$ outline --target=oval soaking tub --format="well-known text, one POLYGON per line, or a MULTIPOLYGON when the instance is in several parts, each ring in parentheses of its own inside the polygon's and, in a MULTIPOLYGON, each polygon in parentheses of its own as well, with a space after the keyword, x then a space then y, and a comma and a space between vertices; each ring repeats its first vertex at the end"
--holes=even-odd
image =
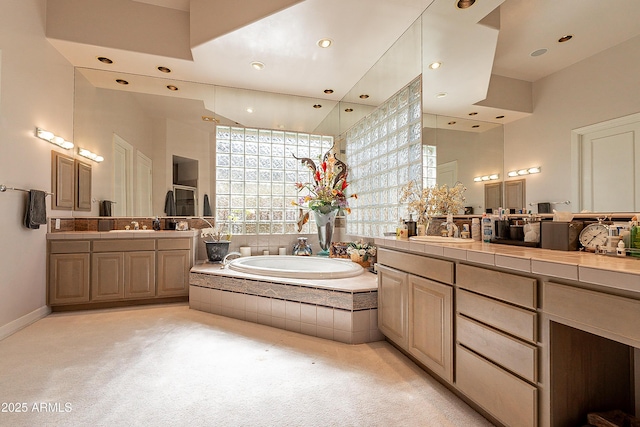
POLYGON ((312 279, 331 279, 353 277, 361 274, 364 270, 360 265, 349 260, 343 260, 331 258, 299 256, 266 255, 268 256, 257 256, 237 258, 231 261, 228 266, 231 270, 252 274, 267 276, 287 278, 312 279))

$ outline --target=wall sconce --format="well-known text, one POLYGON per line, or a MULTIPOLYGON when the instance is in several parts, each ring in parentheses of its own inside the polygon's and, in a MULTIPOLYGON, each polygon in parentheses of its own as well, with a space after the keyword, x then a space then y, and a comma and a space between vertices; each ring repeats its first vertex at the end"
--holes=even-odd
POLYGON ((488 181, 493 180, 498 180, 499 178, 499 174, 492 174, 490 175, 486 175, 482 176, 474 177, 473 181, 476 182, 488 181))
POLYGON ((103 161, 104 160, 103 156, 101 156, 90 151, 79 147, 78 150, 78 154, 93 161, 98 162, 98 163, 103 161))
POLYGON ((62 148, 68 150, 74 147, 74 145, 72 142, 64 140, 64 138, 55 135, 51 132, 40 128, 36 128, 36 137, 37 137, 62 148))
POLYGON ((538 166, 537 167, 533 167, 526 169, 524 169, 509 171, 508 174, 509 177, 514 177, 526 175, 531 174, 536 174, 541 172, 541 168, 542 167, 538 166))

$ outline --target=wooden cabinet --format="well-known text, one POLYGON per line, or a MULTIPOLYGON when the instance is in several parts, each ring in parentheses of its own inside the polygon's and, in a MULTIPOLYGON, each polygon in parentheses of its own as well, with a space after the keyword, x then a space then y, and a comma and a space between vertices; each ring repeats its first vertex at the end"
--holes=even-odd
POLYGON ((418 360, 435 373, 450 382, 453 382, 453 358, 452 301, 453 290, 451 286, 442 284, 409 274, 409 293, 408 297, 409 309, 409 332, 408 351, 418 360))
POLYGON ((383 334, 404 349, 408 349, 408 274, 395 269, 383 266, 378 266, 378 327, 383 334))
POLYGON ((92 253, 91 297, 91 301, 111 300, 124 298, 124 282, 125 278, 124 267, 124 252, 107 252, 103 253, 92 253))
POLYGON ((158 296, 183 296, 189 294, 189 272, 192 265, 191 239, 165 239, 158 241, 158 296))
POLYGON ((91 202, 92 170, 91 165, 75 160, 75 199, 74 210, 83 211, 91 211, 91 202))
POLYGON ((52 150, 52 190, 53 194, 51 209, 62 210, 73 210, 75 198, 75 166, 74 159, 52 150))
POLYGON ((125 267, 124 296, 125 299, 152 297, 156 296, 156 255, 154 251, 138 251, 134 252, 124 252, 124 259, 125 267))
POLYGON ((51 242, 49 249, 50 254, 48 268, 49 272, 48 277, 49 284, 48 301, 50 305, 88 302, 90 297, 89 290, 90 280, 89 276, 90 268, 90 242, 82 241, 61 241, 57 242, 51 242))

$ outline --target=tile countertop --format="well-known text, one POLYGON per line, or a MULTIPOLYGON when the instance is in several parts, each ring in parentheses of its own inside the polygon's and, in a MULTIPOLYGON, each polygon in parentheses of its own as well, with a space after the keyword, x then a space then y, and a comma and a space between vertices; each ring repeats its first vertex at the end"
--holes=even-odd
POLYGON ((193 229, 186 231, 162 230, 158 231, 150 230, 114 230, 105 232, 87 231, 78 231, 47 233, 47 240, 83 240, 106 239, 118 239, 161 238, 194 237, 198 235, 200 230, 193 229))
POLYGON ((375 244, 379 247, 395 248, 406 251, 431 255, 509 269, 519 272, 530 273, 550 277, 580 281, 640 293, 640 258, 611 256, 575 251, 560 251, 480 242, 476 241, 468 243, 429 243, 391 238, 375 238, 375 244))

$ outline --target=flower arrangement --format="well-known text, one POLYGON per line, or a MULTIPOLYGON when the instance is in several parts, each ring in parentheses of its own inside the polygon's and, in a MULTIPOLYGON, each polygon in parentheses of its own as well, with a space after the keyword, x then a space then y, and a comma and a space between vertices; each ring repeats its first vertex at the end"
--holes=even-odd
POLYGON ((367 261, 369 257, 372 257, 376 255, 376 246, 370 244, 361 240, 357 242, 350 242, 347 248, 347 252, 353 259, 355 254, 358 258, 362 258, 362 261, 367 261))
POLYGON ((348 213, 351 212, 348 202, 349 197, 357 198, 356 194, 347 196, 345 191, 349 185, 347 180, 348 172, 347 165, 336 157, 332 151, 333 147, 325 153, 318 167, 314 161, 309 158, 299 158, 294 155, 295 158, 299 160, 310 169, 312 173, 313 181, 304 183, 298 182, 295 184, 299 192, 307 189, 309 193, 301 197, 296 201, 292 201, 292 205, 300 207, 300 219, 298 223, 299 229, 308 221, 308 212, 304 215, 302 207, 325 214, 335 210, 342 210, 348 213))
POLYGON ((399 203, 408 203, 408 211, 417 215, 416 221, 420 224, 428 224, 432 216, 439 215, 457 214, 464 206, 465 197, 463 196, 466 189, 462 183, 458 182, 451 189, 446 185, 423 188, 421 189, 415 181, 410 181, 401 188, 401 197, 399 203))
POLYGON ((224 241, 231 241, 231 236, 230 227, 221 222, 220 223, 216 222, 215 226, 205 219, 203 218, 199 218, 208 224, 210 228, 205 228, 201 229, 201 238, 207 239, 208 238, 215 242, 224 241))

